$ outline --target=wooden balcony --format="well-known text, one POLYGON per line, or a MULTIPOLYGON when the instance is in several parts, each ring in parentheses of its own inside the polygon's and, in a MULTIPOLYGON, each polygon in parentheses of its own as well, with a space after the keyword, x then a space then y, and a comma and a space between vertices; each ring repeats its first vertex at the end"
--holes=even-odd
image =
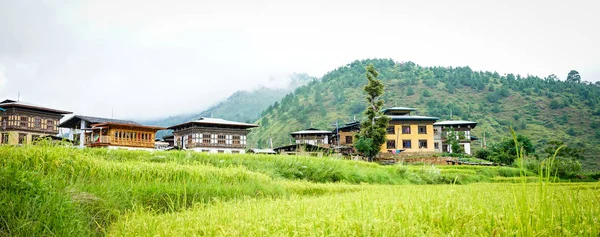
POLYGON ((85 145, 91 147, 115 146, 133 147, 137 147, 154 148, 154 141, 148 141, 136 139, 116 139, 110 136, 97 136, 92 138, 88 136, 86 139, 85 145))

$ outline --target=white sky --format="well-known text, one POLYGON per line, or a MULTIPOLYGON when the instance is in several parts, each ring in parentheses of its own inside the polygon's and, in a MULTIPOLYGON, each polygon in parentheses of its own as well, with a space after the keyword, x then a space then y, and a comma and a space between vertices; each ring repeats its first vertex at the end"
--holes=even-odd
POLYGON ((282 1, 142 1, 92 0, 84 1, 0 0, 0 99, 9 98, 15 99, 20 91, 22 100, 86 115, 110 117, 113 110, 115 118, 147 119, 200 111, 240 89, 249 89, 294 72, 320 77, 329 71, 357 59, 376 58, 392 58, 397 61, 411 61, 426 66, 469 66, 473 69, 544 76, 555 74, 563 80, 571 69, 578 70, 585 81, 600 81, 600 67, 598 60, 600 53, 600 1, 398 1, 282 1))

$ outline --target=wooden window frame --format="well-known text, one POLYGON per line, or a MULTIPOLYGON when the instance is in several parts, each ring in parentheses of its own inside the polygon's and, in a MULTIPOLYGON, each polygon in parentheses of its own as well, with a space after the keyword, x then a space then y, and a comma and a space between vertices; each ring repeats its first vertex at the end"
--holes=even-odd
POLYGON ((405 149, 412 149, 412 140, 402 140, 402 148, 405 149), (407 141, 409 146, 406 146, 406 145, 407 141))
POLYGON ((386 149, 393 150, 397 149, 396 148, 396 140, 392 139, 388 140, 386 142, 386 149))
POLYGON ((402 134, 411 134, 411 126, 409 125, 403 125, 402 128, 402 134), (406 127, 408 130, 408 132, 406 132, 406 127))
POLYGON ((423 149, 421 148, 427 149, 428 147, 428 140, 424 139, 419 139, 418 141, 418 145, 419 149, 423 149), (422 142, 424 142, 424 146, 422 146, 422 142))
POLYGON ((418 134, 427 134, 427 127, 425 126, 418 126, 418 134), (420 131, 423 129, 423 132, 420 131))

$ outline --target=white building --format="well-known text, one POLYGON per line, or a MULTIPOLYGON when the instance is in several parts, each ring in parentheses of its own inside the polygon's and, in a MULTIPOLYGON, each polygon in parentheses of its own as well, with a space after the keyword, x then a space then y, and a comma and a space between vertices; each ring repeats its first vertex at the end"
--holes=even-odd
POLYGON ((459 144, 463 149, 466 154, 471 154, 471 141, 475 138, 471 134, 471 129, 475 128, 477 124, 476 122, 460 120, 451 120, 447 121, 442 121, 434 123, 434 147, 436 151, 443 152, 452 152, 451 145, 447 143, 447 138, 452 135, 455 136, 459 144))
POLYGON ((200 119, 173 126, 168 128, 174 130, 173 134, 176 146, 186 150, 193 150, 198 152, 219 153, 245 153, 247 141, 247 136, 250 128, 258 127, 258 125, 232 121, 215 118, 200 118, 200 119))

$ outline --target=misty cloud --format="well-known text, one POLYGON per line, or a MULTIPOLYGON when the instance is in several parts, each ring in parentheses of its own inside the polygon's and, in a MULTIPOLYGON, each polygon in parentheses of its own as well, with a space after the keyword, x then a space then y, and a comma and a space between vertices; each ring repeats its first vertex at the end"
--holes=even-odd
POLYGON ((207 108, 238 90, 250 90, 259 86, 276 87, 285 85, 289 74, 297 72, 319 77, 331 70, 357 59, 374 58, 392 58, 398 61, 412 61, 425 66, 470 66, 474 69, 544 76, 555 74, 564 79, 569 70, 577 69, 584 80, 597 81, 600 33, 594 30, 600 20, 595 11, 599 5, 594 1, 504 1, 500 3, 431 1, 426 3, 384 0, 366 3, 362 1, 305 1, 297 3, 270 0, 259 2, 233 1, 206 2, 200 1, 114 1, 110 0, 54 1, 26 1, 10 0, 0 2, 0 64, 4 67, 0 83, 0 97, 15 98, 19 91, 23 100, 89 115, 110 116, 113 110, 115 117, 142 119, 197 112, 207 108))

